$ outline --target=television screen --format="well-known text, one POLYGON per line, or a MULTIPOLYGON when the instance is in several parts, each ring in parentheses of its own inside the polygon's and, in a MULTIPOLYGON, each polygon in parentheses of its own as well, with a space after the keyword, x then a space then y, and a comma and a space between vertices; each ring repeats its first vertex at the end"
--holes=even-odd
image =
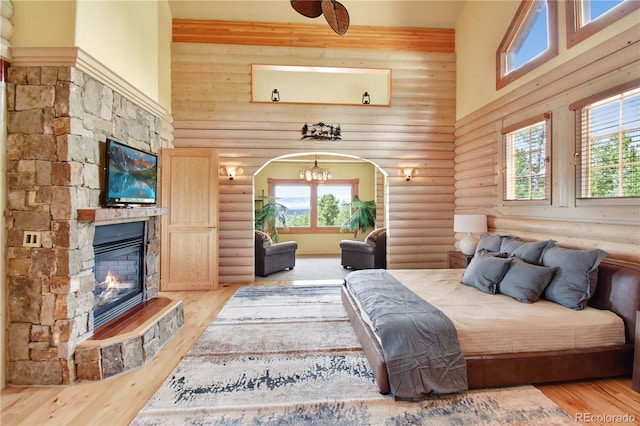
POLYGON ((106 155, 107 159, 105 201, 107 205, 156 204, 157 177, 157 156, 125 145, 111 139, 107 139, 106 155))

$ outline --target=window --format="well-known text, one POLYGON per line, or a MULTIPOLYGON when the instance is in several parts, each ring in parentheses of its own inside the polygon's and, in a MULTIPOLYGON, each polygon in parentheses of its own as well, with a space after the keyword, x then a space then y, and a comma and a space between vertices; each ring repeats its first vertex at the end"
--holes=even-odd
POLYGON ((287 207, 286 215, 288 228, 288 232, 293 233, 321 232, 332 233, 339 233, 340 226, 350 217, 350 205, 351 201, 358 190, 358 180, 333 180, 329 182, 322 182, 280 179, 269 179, 269 193, 279 203, 287 207))
POLYGON ((550 189, 549 144, 547 139, 550 134, 551 120, 551 114, 547 114, 503 129, 505 144, 504 201, 531 201, 536 200, 548 203, 550 199, 550 189))
POLYGON ((636 0, 568 0, 566 4, 566 11, 567 47, 569 48, 592 35, 616 21, 630 14, 640 7, 640 2, 636 0))
POLYGON ((578 102, 570 107, 576 111, 576 160, 576 178, 577 198, 607 198, 640 197, 640 81, 637 80, 629 84, 578 102))
POLYGON ((497 63, 496 88, 500 89, 558 54, 557 25, 557 2, 553 0, 523 0, 502 41, 497 51, 497 63))

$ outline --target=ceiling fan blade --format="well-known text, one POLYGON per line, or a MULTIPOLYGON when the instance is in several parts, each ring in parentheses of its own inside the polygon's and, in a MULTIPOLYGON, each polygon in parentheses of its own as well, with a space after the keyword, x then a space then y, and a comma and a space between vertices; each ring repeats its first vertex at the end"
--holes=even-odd
POLYGON ((322 13, 322 0, 291 0, 290 2, 293 8, 299 13, 306 17, 313 18, 319 17, 322 13))
POLYGON ((322 0, 322 11, 329 25, 337 34, 341 35, 345 34, 349 26, 349 15, 347 9, 342 4, 335 0, 322 0))

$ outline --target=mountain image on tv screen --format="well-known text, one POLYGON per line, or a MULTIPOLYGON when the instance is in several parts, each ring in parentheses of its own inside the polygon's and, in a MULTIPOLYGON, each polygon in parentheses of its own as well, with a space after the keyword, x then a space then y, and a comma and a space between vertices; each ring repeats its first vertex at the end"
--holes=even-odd
POLYGON ((116 203, 156 203, 157 169, 157 156, 110 141, 108 148, 108 155, 107 198, 109 202, 116 203))

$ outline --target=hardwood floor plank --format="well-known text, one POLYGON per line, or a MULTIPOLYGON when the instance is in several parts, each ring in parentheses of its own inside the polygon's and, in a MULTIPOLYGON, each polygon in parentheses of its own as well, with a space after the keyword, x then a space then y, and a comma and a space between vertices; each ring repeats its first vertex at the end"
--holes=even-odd
MULTIPOLYGON (((185 325, 158 353, 153 359, 140 368, 101 382, 81 382, 70 386, 50 387, 11 387, 3 389, 0 393, 1 413, 0 422, 3 426, 18 425, 24 426, 37 425, 128 425, 140 410, 153 395, 229 299, 241 284, 225 284, 215 291, 162 293, 161 296, 183 301, 185 314, 185 325)), ((640 395, 632 390, 630 378, 612 379, 538 386, 540 390, 573 417, 588 414, 592 416, 632 416, 636 424, 640 423, 640 395)), ((265 282, 250 285, 302 284, 297 282, 265 282)), ((611 424, 604 422, 596 422, 591 424, 611 424)))
POLYGON ((586 382, 576 382, 553 385, 537 386, 541 391, 578 422, 592 424, 609 425, 613 423, 626 424, 640 424, 640 394, 631 390, 631 378, 618 378, 614 379, 604 379, 586 382), (626 417, 629 421, 612 422, 611 419, 624 419, 626 417), (605 421, 593 421, 600 418, 605 421))

